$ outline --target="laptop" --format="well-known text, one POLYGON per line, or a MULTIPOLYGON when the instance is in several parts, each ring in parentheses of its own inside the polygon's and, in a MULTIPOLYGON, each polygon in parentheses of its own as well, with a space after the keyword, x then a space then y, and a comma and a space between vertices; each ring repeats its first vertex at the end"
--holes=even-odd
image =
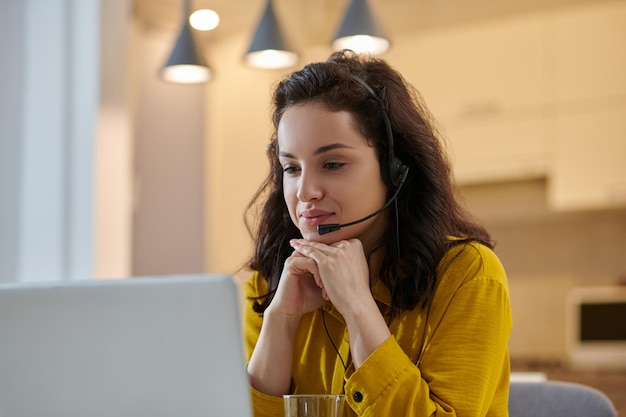
POLYGON ((0 285, 0 417, 126 417, 197 417, 248 417, 252 415, 242 342, 238 289, 232 276, 216 274, 134 278, 123 280, 14 284, 0 285))

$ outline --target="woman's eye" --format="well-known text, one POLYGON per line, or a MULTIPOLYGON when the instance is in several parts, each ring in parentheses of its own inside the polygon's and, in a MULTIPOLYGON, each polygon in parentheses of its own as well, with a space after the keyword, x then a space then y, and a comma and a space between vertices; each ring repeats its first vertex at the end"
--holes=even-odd
POLYGON ((331 170, 336 170, 344 166, 345 164, 346 163, 334 162, 327 162, 325 165, 325 167, 331 170))
POLYGON ((283 167, 283 172, 287 174, 292 174, 296 172, 297 172, 297 167, 288 165, 283 167))

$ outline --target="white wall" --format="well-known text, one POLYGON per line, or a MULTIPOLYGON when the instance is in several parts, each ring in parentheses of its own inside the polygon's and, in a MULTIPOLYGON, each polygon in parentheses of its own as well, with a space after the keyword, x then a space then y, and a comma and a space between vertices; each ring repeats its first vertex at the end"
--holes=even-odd
POLYGON ((98 114, 95 169, 96 175, 94 195, 95 201, 95 242, 94 247, 95 255, 94 266, 96 278, 123 278, 131 275, 132 261, 133 179, 134 120, 136 89, 133 78, 136 73, 136 30, 132 17, 132 0, 106 0, 101 3, 101 34, 100 55, 101 59, 100 100, 98 114))
POLYGON ((0 24, 8 33, 3 33, 0 53, 11 62, 2 82, 8 86, 0 97, 0 108, 6 120, 2 120, 2 149, 11 160, 4 166, 5 174, 0 196, 3 207, 0 223, 8 232, 2 236, 3 261, 9 265, 1 269, 0 281, 48 281, 93 278, 92 212, 94 127, 98 93, 98 56, 99 4, 97 0, 74 2, 66 0, 14 0, 4 3, 0 24))
POLYGON ((159 76, 159 70, 170 54, 175 38, 156 31, 142 30, 137 50, 140 61, 137 71, 137 107, 135 115, 134 144, 134 213, 132 231, 132 275, 159 275, 204 272, 204 210, 205 200, 204 189, 205 139, 204 120, 211 110, 205 105, 205 85, 185 85, 165 82, 159 76))

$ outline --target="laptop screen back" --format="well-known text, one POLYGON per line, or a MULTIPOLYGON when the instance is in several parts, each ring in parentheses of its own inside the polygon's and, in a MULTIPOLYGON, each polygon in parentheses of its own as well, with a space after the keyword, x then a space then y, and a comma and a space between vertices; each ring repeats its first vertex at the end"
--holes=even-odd
POLYGON ((237 287, 232 277, 220 275, 199 275, 47 284, 7 285, 0 287, 0 417, 43 416, 81 417, 118 416, 194 416, 246 417, 251 416, 248 382, 245 370, 237 287))

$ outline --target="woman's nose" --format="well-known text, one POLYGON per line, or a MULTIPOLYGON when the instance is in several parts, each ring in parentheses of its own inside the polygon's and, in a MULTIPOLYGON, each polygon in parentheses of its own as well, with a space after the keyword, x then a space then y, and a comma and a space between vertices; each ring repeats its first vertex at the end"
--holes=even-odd
POLYGON ((299 201, 305 202, 320 199, 323 194, 322 187, 319 179, 314 173, 302 171, 299 181, 297 193, 297 197, 299 201))

